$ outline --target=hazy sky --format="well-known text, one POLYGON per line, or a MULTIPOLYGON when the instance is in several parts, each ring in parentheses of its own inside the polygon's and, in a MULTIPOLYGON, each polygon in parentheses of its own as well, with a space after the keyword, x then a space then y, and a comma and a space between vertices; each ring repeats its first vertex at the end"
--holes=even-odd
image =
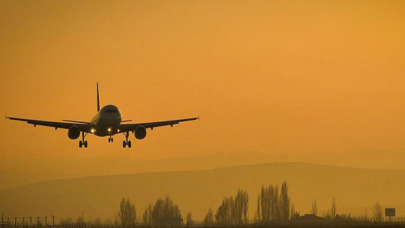
POLYGON ((78 149, 78 141, 69 140, 66 130, 40 127, 9 121, 0 121, 0 162, 28 159, 96 158, 110 156, 125 156, 136 159, 182 157, 222 152, 229 153, 253 151, 263 153, 308 154, 317 163, 317 154, 325 153, 346 154, 349 160, 352 152, 369 150, 387 153, 398 150, 398 160, 405 158, 405 1, 325 1, 233 1, 106 1, 50 0, 30 1, 0 0, 0 115, 59 121, 65 119, 89 121, 96 112, 96 82, 100 82, 101 104, 116 104, 123 114, 123 118, 141 122, 200 116, 202 121, 179 124, 173 128, 165 127, 149 132, 145 140, 139 141, 132 136, 132 149, 122 149, 123 135, 115 136, 114 144, 109 144, 106 138, 88 137, 89 149, 78 149))

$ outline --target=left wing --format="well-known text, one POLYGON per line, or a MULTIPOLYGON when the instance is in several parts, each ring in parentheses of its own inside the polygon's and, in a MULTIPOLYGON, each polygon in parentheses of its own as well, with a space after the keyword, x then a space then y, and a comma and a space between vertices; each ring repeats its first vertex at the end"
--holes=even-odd
POLYGON ((37 120, 27 119, 11 117, 5 117, 8 119, 17 121, 21 121, 34 125, 34 128, 36 125, 50 127, 54 127, 55 129, 59 128, 64 129, 68 129, 74 125, 78 127, 81 130, 79 131, 90 133, 91 131, 91 125, 89 124, 81 123, 77 123, 57 122, 47 121, 37 120))
POLYGON ((197 120, 200 118, 198 117, 194 118, 182 119, 165 121, 155 122, 142 123, 128 124, 121 124, 119 128, 120 130, 120 132, 125 132, 134 131, 137 127, 142 126, 146 128, 151 128, 153 131, 153 128, 157 127, 166 126, 172 126, 181 122, 192 121, 197 120))

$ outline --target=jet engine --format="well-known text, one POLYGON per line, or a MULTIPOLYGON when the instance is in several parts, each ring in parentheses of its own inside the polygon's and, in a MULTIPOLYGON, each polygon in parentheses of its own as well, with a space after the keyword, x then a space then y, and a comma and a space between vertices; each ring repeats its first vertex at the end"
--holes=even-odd
POLYGON ((135 130, 135 134, 134 132, 136 139, 140 140, 145 138, 147 133, 146 130, 146 128, 142 126, 137 127, 135 130))
POLYGON ((68 137, 73 140, 76 139, 80 136, 80 129, 75 125, 71 126, 68 130, 68 137))

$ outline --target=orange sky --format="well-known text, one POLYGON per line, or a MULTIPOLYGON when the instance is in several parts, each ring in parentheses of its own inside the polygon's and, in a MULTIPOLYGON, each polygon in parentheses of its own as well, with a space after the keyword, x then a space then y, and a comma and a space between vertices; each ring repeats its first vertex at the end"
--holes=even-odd
POLYGON ((132 135, 133 149, 122 149, 123 136, 116 136, 114 144, 109 144, 106 138, 88 137, 89 149, 78 149, 78 141, 69 140, 66 130, 57 130, 8 121, 0 121, 0 162, 32 159, 95 158, 109 156, 126 156, 134 159, 183 157, 221 152, 230 153, 246 152, 298 154, 305 153, 313 157, 312 162, 318 162, 317 153, 347 154, 348 158, 357 150, 376 150, 387 154, 399 150, 398 159, 405 159, 405 1, 250 1, 56 1, 50 0, 28 1, 0 0, 0 115, 59 121, 63 119, 90 120, 96 110, 95 82, 100 82, 101 105, 114 104, 120 108, 124 118, 139 122, 201 116, 201 121, 181 124, 173 128, 161 128, 149 133, 145 140, 137 141, 132 135))

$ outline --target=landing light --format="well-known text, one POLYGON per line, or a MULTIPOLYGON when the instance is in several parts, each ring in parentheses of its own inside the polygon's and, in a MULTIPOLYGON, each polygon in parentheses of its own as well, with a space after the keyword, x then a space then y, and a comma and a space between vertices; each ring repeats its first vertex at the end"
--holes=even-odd
POLYGON ((108 128, 108 132, 111 132, 111 128, 108 128))
POLYGON ((91 129, 91 133, 94 133, 95 131, 95 129, 91 129))
POLYGON ((117 132, 120 132, 119 128, 118 130, 117 128, 117 132))

